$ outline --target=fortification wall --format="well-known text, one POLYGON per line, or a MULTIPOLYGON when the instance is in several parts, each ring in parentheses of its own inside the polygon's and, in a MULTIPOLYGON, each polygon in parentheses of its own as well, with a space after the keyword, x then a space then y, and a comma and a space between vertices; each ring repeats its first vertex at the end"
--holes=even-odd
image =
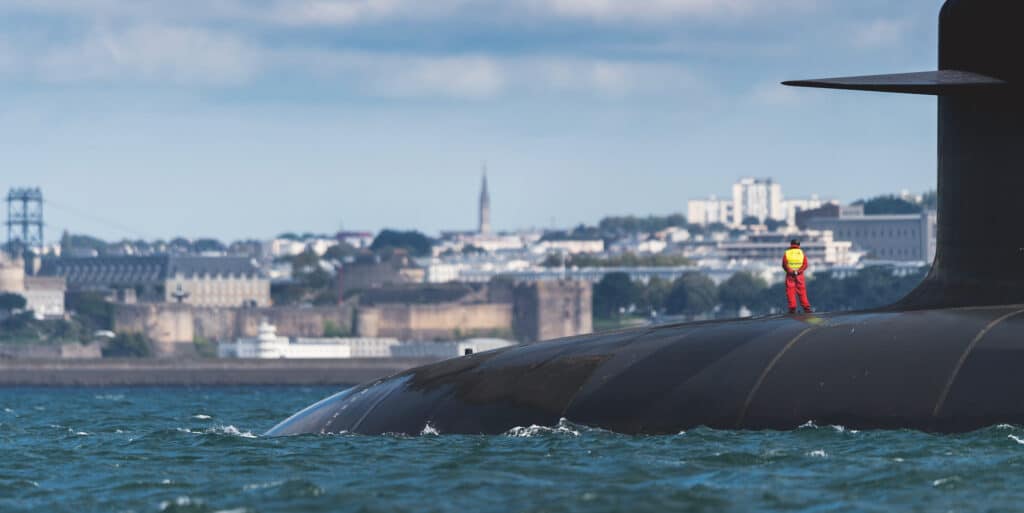
POLYGON ((524 342, 542 341, 590 333, 593 331, 592 316, 592 287, 590 283, 579 281, 555 281, 520 284, 515 287, 514 332, 517 339, 524 342))
POLYGON ((120 333, 142 333, 152 341, 157 355, 166 356, 178 355, 191 349, 194 340, 201 337, 210 340, 233 340, 240 337, 253 337, 257 335, 259 325, 264 319, 276 326, 278 335, 289 337, 321 337, 325 335, 325 328, 332 327, 344 334, 352 333, 353 306, 349 304, 331 307, 305 308, 245 308, 193 307, 189 305, 163 303, 153 304, 116 305, 114 315, 114 331, 120 333))
POLYGON ((357 325, 360 336, 392 337, 404 340, 451 340, 477 335, 503 335, 511 333, 512 323, 512 304, 468 304, 446 303, 447 304, 417 305, 393 304, 359 308, 357 325))

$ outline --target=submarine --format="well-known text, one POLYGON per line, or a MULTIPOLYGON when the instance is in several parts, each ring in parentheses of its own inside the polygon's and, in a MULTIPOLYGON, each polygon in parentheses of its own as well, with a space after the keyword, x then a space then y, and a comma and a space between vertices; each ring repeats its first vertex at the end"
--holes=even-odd
POLYGON ((1003 423, 1024 425, 1024 215, 1024 62, 1016 54, 1024 45, 1024 3, 1017 0, 947 0, 941 10, 938 71, 785 82, 795 86, 938 96, 938 212, 936 256, 932 269, 918 288, 892 306, 864 312, 787 316, 649 327, 575 337, 466 356, 418 368, 342 392, 304 409, 266 432, 270 436, 316 433, 419 434, 428 426, 442 434, 499 434, 518 426, 553 426, 562 421, 628 434, 673 434, 699 426, 721 429, 789 430, 810 422, 859 429, 910 429, 946 433, 964 432, 1003 423))

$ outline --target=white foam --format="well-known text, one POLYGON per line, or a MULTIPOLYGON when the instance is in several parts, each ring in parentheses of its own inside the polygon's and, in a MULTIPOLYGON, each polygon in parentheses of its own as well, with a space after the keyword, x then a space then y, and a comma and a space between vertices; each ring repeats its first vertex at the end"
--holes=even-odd
POLYGON ((219 426, 206 430, 205 433, 210 434, 218 434, 236 436, 244 438, 258 438, 258 436, 248 431, 241 431, 233 425, 228 425, 226 426, 219 426))
POLYGON ((1003 430, 1014 430, 1015 426, 1008 424, 1000 424, 996 426, 996 429, 1003 430))
POLYGON ((1019 444, 1024 445, 1024 439, 1023 439, 1011 434, 1007 437, 1013 440, 1019 444))
POLYGON ((831 425, 833 426, 829 426, 834 429, 836 432, 843 433, 847 432, 851 434, 857 434, 861 431, 853 429, 849 429, 844 426, 840 425, 831 425))
POLYGON ((813 420, 809 420, 808 421, 798 427, 798 429, 818 429, 819 425, 818 427, 813 420))
POLYGON ((807 453, 807 455, 811 457, 825 458, 829 457, 825 450, 819 449, 807 453))
POLYGON ((427 422, 423 428, 420 433, 421 436, 437 436, 441 433, 433 426, 428 422, 427 422))
POLYGON ((572 427, 571 423, 566 419, 562 418, 557 425, 553 427, 534 425, 527 427, 518 426, 513 428, 506 432, 506 436, 526 438, 546 434, 566 434, 576 437, 580 436, 580 432, 572 427))
POLYGON ((204 503, 198 499, 193 499, 187 496, 181 496, 172 501, 162 501, 159 506, 160 511, 165 511, 172 507, 172 506, 185 507, 194 505, 199 506, 204 503))
POLYGON ((204 414, 197 414, 192 416, 193 419, 202 420, 208 420, 212 418, 211 416, 204 414))
POLYGON ((932 484, 933 487, 939 487, 948 483, 956 482, 960 481, 960 478, 953 476, 954 477, 942 478, 933 481, 932 484))

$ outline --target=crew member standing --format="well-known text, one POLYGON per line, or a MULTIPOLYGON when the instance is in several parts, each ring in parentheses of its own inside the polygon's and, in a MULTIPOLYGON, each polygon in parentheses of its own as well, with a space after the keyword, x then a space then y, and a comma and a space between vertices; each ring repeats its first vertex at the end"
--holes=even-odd
POLYGON ((790 248, 786 251, 782 261, 782 265, 787 274, 786 283, 786 291, 790 313, 796 313, 797 305, 797 296, 799 295, 801 305, 806 313, 811 313, 813 310, 807 296, 804 273, 808 267, 808 261, 805 254, 801 249, 799 240, 793 239, 790 248))

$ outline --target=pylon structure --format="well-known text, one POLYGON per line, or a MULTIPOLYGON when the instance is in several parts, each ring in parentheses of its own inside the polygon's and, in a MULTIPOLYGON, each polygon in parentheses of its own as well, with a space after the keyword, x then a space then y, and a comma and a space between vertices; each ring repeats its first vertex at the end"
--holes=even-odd
POLYGON ((10 251, 20 251, 31 250, 39 253, 42 249, 44 238, 43 196, 40 188, 23 187, 25 188, 11 188, 6 198, 7 210, 7 246, 10 251))

